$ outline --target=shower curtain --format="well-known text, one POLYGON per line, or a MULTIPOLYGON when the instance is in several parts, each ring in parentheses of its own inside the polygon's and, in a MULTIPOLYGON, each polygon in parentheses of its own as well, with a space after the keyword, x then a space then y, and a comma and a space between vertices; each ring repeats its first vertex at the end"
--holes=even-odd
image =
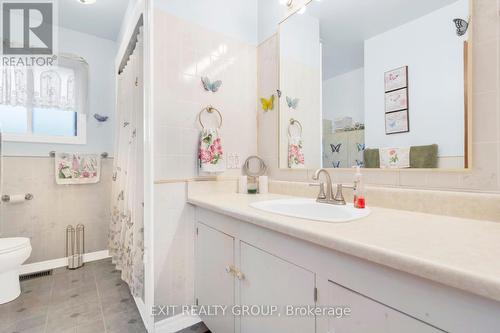
POLYGON ((144 225, 143 202, 144 198, 143 165, 144 157, 143 126, 143 39, 141 28, 137 36, 137 41, 134 50, 121 74, 118 75, 117 108, 117 122, 115 136, 115 153, 112 194, 111 220, 109 234, 109 251, 116 268, 121 271, 121 277, 128 284, 133 295, 144 299, 144 225))

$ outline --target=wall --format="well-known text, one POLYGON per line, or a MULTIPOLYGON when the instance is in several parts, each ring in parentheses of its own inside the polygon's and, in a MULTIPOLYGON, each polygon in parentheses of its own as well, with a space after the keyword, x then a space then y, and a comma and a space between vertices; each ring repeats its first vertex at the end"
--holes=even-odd
POLYGON ((464 156, 464 66, 463 45, 464 39, 456 36, 454 24, 450 24, 455 17, 468 17, 468 0, 462 0, 431 13, 411 22, 379 35, 365 41, 365 132, 367 146, 373 148, 439 144, 439 157, 446 156, 450 157, 464 156), (384 114, 385 108, 383 75, 386 71, 408 65, 410 132, 386 136, 384 114))
MULTIPOLYGON (((256 25, 251 37, 248 31, 248 22, 256 22, 257 7, 247 3, 226 0, 215 2, 212 8, 194 0, 193 3, 157 1, 154 10, 153 43, 154 103, 154 165, 156 181, 154 195, 154 246, 155 304, 194 304, 194 209, 186 203, 186 180, 198 177, 197 156, 200 127, 197 117, 201 109, 208 105, 212 105, 220 110, 223 116, 222 139, 226 155, 230 153, 237 153, 242 161, 257 152, 257 121, 256 117, 257 101, 257 62, 256 47, 252 41, 256 41, 256 25), (219 79, 224 82, 216 94, 204 91, 200 78, 205 74, 212 80, 219 79), (203 18, 198 11, 199 7, 204 10, 203 18), (220 21, 225 21, 223 26, 220 21)), ((238 176, 241 170, 227 170, 222 176, 238 176)), ((205 116, 206 121, 210 122, 210 116, 205 116)))
POLYGON ((4 160, 2 194, 14 194, 33 193, 34 200, 20 204, 0 204, 0 237, 30 237, 33 250, 28 263, 65 257, 65 229, 68 224, 84 223, 86 230, 86 252, 105 250, 107 246, 107 235, 110 211, 112 159, 104 159, 102 165, 101 182, 97 184, 83 185, 55 185, 54 159, 47 156, 51 150, 74 152, 72 151, 99 153, 106 151, 112 154, 113 149, 114 89, 114 60, 117 46, 115 42, 67 29, 61 28, 59 32, 60 41, 59 46, 61 52, 73 53, 85 58, 89 64, 90 75, 88 120, 87 125, 87 145, 66 145, 5 142, 4 160), (95 112, 110 117, 107 123, 98 123, 92 116, 95 112))
MULTIPOLYGON (((372 185, 459 191, 489 191, 500 192, 500 159, 500 121, 499 96, 499 47, 500 23, 499 16, 500 4, 495 0, 474 1, 472 30, 473 38, 473 53, 472 62, 473 72, 472 83, 473 87, 472 96, 473 101, 472 110, 472 170, 457 172, 451 171, 409 170, 364 170, 365 181, 372 185)), ((269 171, 271 177, 278 180, 310 182, 314 170, 305 170, 299 171, 279 170, 274 163, 270 163, 271 167, 269 171)), ((268 127, 259 127, 259 142, 277 142, 277 130, 270 131, 268 127)), ((353 175, 352 170, 334 170, 333 175, 334 181, 351 182, 353 175)), ((270 60, 268 63, 272 65, 268 68, 259 68, 259 73, 266 72, 266 77, 259 77, 259 85, 274 71, 277 78, 279 73, 270 60)), ((268 44, 260 44, 259 53, 268 48, 268 44)), ((259 146, 259 151, 268 151, 269 148, 259 146)), ((275 56, 278 57, 277 50, 275 56)))
MULTIPOLYGON (((302 127, 303 151, 306 167, 313 167, 321 165, 321 131, 317 130, 321 128, 321 53, 319 19, 304 14, 291 16, 280 28, 279 48, 280 52, 280 88, 282 95, 279 101, 280 156, 279 160, 280 166, 286 168, 288 164, 288 147, 290 120, 293 119, 299 121, 302 127), (286 99, 288 95, 291 99, 299 98, 297 109, 289 109, 286 99)), ((293 133, 299 133, 296 128, 293 133)))
POLYGON ((364 108, 364 68, 360 68, 334 77, 327 80, 323 81, 323 118, 331 120, 348 116, 353 118, 353 122, 365 123, 364 108))

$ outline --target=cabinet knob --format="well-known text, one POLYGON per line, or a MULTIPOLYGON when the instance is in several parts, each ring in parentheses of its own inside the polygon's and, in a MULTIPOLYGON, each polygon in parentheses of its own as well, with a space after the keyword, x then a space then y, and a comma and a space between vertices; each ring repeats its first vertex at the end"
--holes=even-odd
POLYGON ((236 277, 240 280, 241 280, 245 279, 245 275, 240 271, 238 270, 236 273, 236 277))

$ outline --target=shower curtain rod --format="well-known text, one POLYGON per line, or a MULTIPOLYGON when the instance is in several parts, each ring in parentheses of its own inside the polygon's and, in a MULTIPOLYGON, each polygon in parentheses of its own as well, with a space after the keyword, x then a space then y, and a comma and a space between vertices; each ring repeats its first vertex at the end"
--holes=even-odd
POLYGON ((123 57, 118 70, 118 74, 121 74, 126 66, 129 59, 135 49, 138 40, 138 36, 140 32, 140 28, 143 27, 143 15, 141 15, 135 27, 123 57))

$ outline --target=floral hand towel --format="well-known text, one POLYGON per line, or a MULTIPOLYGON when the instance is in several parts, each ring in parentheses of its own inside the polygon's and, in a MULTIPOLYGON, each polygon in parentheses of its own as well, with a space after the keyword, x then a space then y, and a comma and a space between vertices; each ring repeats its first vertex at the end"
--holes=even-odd
POLYGON ((380 149, 380 168, 410 168, 410 148, 408 147, 406 148, 384 148, 380 149))
POLYGON ((223 151, 221 143, 221 139, 217 130, 218 129, 211 128, 209 129, 203 129, 201 134, 199 152, 200 173, 221 173, 225 171, 224 161, 223 156, 223 151))
POLYGON ((100 182, 101 163, 101 157, 96 154, 61 153, 56 153, 55 160, 55 169, 56 183, 60 185, 77 184, 91 184, 100 182))
POLYGON ((303 151, 303 142, 301 137, 289 137, 288 152, 288 167, 292 169, 305 168, 305 161, 303 151))

